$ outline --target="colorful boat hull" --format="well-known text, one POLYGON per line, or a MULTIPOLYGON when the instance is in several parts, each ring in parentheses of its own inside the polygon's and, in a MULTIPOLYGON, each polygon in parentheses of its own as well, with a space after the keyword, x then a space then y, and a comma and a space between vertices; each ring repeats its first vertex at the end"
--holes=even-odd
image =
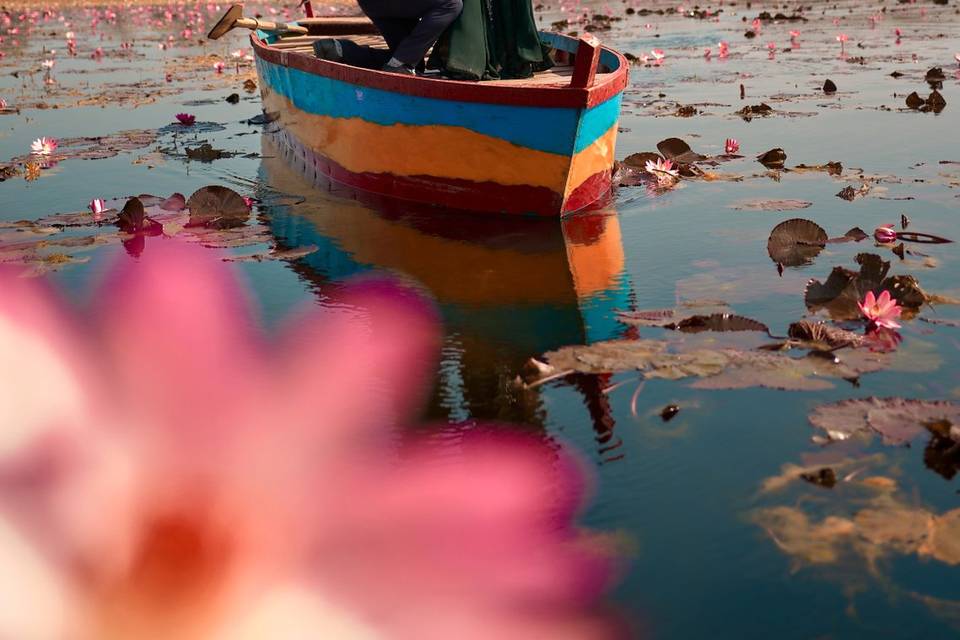
MULTIPOLYGON (((588 87, 489 84, 402 77, 341 65, 272 48, 266 33, 253 38, 265 111, 277 120, 281 141, 320 174, 349 187, 389 197, 462 210, 555 216, 585 208, 609 192, 623 88, 626 84, 626 65, 621 55, 609 50, 598 50, 595 63, 608 70, 603 81, 588 87)), ((578 40, 545 33, 555 47, 578 48, 578 40)))

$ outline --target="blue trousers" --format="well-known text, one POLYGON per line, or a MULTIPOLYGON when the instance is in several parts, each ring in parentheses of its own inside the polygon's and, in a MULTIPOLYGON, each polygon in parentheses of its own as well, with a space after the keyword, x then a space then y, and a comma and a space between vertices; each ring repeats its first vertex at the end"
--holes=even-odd
POLYGON ((437 41, 441 35, 459 16, 463 7, 462 0, 358 0, 359 5, 364 12, 374 23, 388 44, 392 57, 409 66, 416 67, 423 61, 428 51, 437 41))

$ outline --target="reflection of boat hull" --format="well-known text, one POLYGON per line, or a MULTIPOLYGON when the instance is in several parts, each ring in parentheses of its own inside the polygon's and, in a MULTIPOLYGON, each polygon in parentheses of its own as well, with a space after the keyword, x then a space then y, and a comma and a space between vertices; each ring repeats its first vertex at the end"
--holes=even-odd
MULTIPOLYGON (((599 64, 606 71, 583 82, 583 86, 556 86, 518 81, 507 84, 474 83, 404 77, 337 64, 271 46, 275 37, 260 32, 252 38, 266 111, 277 116, 284 144, 321 175, 352 188, 403 200, 435 204, 450 209, 554 216, 586 208, 609 191, 622 93, 627 73, 624 57, 604 48, 593 56, 593 72, 599 64)), ((543 34, 554 48, 576 54, 579 41, 565 36, 543 34)))

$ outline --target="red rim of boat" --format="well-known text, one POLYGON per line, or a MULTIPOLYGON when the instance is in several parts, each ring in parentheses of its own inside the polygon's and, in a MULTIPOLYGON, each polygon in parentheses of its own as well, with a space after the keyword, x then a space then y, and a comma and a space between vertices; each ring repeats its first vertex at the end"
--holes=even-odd
MULTIPOLYGON (((300 70, 308 73, 341 81, 354 85, 396 93, 421 97, 455 101, 525 106, 576 108, 589 108, 602 103, 621 92, 627 85, 629 63, 623 55, 615 50, 603 46, 603 52, 616 56, 620 66, 590 88, 525 86, 520 82, 515 86, 493 85, 488 83, 411 77, 355 67, 273 48, 252 33, 250 39, 257 56, 271 63, 300 70)), ((573 37, 560 35, 576 43, 573 37)))

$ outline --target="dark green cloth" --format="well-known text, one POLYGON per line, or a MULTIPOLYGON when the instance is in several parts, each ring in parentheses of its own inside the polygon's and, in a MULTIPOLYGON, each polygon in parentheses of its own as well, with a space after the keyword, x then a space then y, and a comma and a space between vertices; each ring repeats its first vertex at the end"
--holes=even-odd
POLYGON ((461 15, 438 42, 431 60, 431 65, 444 69, 452 77, 470 80, 528 78, 536 71, 552 67, 547 49, 540 40, 531 0, 463 0, 464 9, 461 15))

